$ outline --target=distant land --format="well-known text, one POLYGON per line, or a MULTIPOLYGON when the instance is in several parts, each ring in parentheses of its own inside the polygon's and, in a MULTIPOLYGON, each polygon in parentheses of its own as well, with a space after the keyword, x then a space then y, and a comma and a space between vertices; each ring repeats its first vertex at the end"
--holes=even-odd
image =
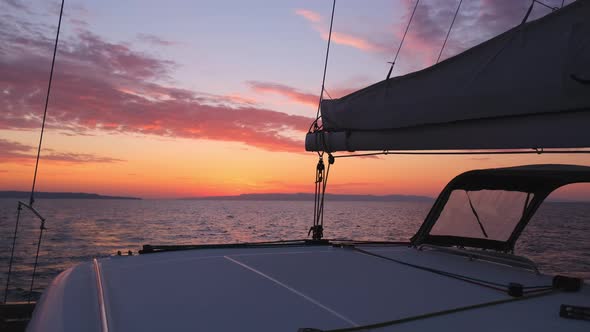
MULTIPOLYGON (((60 192, 36 192, 34 197, 37 199, 108 199, 131 200, 141 200, 141 198, 133 197, 115 196, 111 196, 101 195, 93 193, 82 193, 60 192)), ((20 191, 0 191, 0 198, 9 198, 28 199, 30 195, 30 192, 20 191)))
MULTIPOLYGON (((179 198, 182 200, 215 200, 238 201, 314 201, 314 194, 306 193, 282 194, 284 193, 268 193, 266 194, 244 194, 232 196, 212 196, 179 198)), ((335 194, 325 194, 325 199, 332 201, 377 201, 381 202, 396 201, 431 201, 434 199, 426 196, 406 195, 369 195, 335 194)))

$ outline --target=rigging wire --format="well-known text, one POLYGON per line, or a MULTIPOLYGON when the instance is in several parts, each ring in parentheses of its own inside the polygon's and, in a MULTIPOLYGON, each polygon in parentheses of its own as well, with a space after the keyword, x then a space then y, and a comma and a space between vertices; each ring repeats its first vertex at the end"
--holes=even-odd
POLYGON ((327 170, 323 161, 323 157, 320 157, 316 169, 316 174, 314 198, 314 216, 313 223, 308 232, 308 237, 311 233, 313 241, 320 241, 323 237, 323 225, 324 209, 325 195, 329 173, 330 173, 330 166, 334 163, 335 159, 329 152, 328 154, 328 163, 327 170))
MULTIPOLYGON (((312 126, 314 130, 319 130, 318 121, 320 119, 320 115, 321 103, 323 98, 323 94, 325 90, 325 83, 328 63, 331 40, 333 24, 336 1, 337 0, 333 0, 333 4, 332 8, 330 24, 326 53, 324 66, 322 83, 321 90, 319 98, 315 121, 313 122, 312 126)), ((311 133, 311 127, 310 130, 311 133)))
MULTIPOLYGON (((557 7, 554 7, 547 4, 539 0, 533 0, 534 3, 537 3, 545 7, 554 11, 560 8, 557 7)), ((562 0, 562 4, 561 7, 563 7, 564 0, 563 2, 562 0)))
POLYGON ((439 62, 447 42, 450 35, 451 31, 456 19, 458 14, 463 0, 460 0, 454 15, 450 26, 447 33, 440 51, 436 62, 437 63, 439 62))
POLYGON ((33 206, 34 200, 34 194, 39 163, 42 144, 46 119, 49 100, 52 82, 54 70, 57 49, 63 13, 64 4, 65 0, 62 0, 55 42, 54 47, 51 67, 47 90, 42 123, 35 166, 33 179, 29 203, 30 206, 33 206))
POLYGON ((402 39, 399 46, 397 50, 394 58, 392 62, 390 62, 391 64, 386 80, 389 80, 393 69, 398 57, 404 42, 410 26, 417 9, 420 0, 416 0, 416 2, 409 20, 404 33, 402 37, 402 39))
MULTIPOLYGON (((312 232, 312 239, 318 241, 322 239, 323 235, 323 213, 324 199, 327 182, 327 176, 323 162, 323 154, 326 149, 324 147, 324 151, 317 151, 319 158, 316 173, 314 201, 314 215, 313 224, 308 233, 308 235, 312 232)), ((326 52, 323 74, 322 83, 315 120, 311 125, 308 132, 317 131, 321 128, 318 124, 320 117, 321 104, 323 99, 324 92, 329 95, 325 88, 325 84, 332 34, 336 0, 333 0, 329 31, 326 52)), ((329 173, 330 164, 334 162, 333 158, 330 154, 330 163, 328 166, 328 171, 329 173)))
MULTIPOLYGON (((56 34, 50 74, 47 91, 42 124, 40 137, 37 154, 33 181, 29 203, 30 208, 33 209, 34 197, 34 193, 37 175, 38 166, 39 162, 43 136, 45 125, 48 106, 54 70, 56 56, 62 19, 65 0, 62 0, 60 9, 60 13, 58 23, 56 34)), ((30 286, 28 301, 30 303, 32 299, 32 295, 38 262, 38 259, 41 245, 43 233, 45 229, 45 219, 41 217, 40 231, 37 245, 35 258, 30 286)))
MULTIPOLYGON (((520 25, 525 24, 535 4, 537 3, 553 11, 555 11, 559 9, 558 7, 553 7, 541 1, 537 0, 531 0, 531 4, 528 9, 520 25)), ((561 8, 564 4, 564 0, 562 0, 561 8)))
POLYGON ((59 17, 53 53, 50 73, 43 115, 41 130, 37 152, 36 160, 32 184, 28 205, 20 201, 18 203, 16 220, 10 259, 8 268, 6 285, 4 297, 4 303, 6 303, 12 270, 12 266, 14 258, 14 252, 16 244, 16 240, 21 214, 22 207, 25 207, 37 216, 40 220, 40 230, 38 239, 29 292, 28 297, 28 303, 31 303, 33 290, 42 238, 44 230, 46 229, 45 224, 46 219, 42 216, 33 208, 35 188, 42 145, 50 94, 55 64, 57 50, 65 0, 61 0, 61 4, 59 17))

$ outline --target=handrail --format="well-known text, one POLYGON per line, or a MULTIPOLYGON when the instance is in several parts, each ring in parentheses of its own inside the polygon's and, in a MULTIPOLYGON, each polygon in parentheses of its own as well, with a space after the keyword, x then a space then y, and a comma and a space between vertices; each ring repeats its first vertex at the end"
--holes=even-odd
POLYGON ((37 246, 36 254, 35 259, 28 298, 28 303, 31 303, 34 283, 36 272, 41 241, 43 232, 46 228, 45 225, 46 219, 35 209, 31 206, 21 201, 18 201, 17 212, 17 216, 12 240, 11 254, 8 268, 7 277, 4 295, 4 303, 8 302, 7 301, 9 285, 10 285, 10 278, 12 271, 12 267, 14 259, 14 253, 16 245, 16 241, 20 220, 21 212, 24 206, 30 211, 41 221, 40 226, 40 231, 37 246))
POLYGON ((513 255, 514 254, 506 254, 498 252, 490 252, 478 251, 463 249, 426 244, 421 244, 418 249, 428 248, 456 255, 463 256, 473 259, 479 259, 497 263, 526 269, 533 271, 537 274, 541 274, 536 263, 526 257, 513 255))

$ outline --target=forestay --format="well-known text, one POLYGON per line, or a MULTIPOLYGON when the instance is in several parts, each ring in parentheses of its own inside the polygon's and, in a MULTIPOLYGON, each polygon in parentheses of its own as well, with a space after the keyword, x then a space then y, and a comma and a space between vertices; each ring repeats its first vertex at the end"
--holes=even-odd
POLYGON ((322 129, 307 135, 305 149, 313 151, 400 150, 554 148, 590 147, 590 133, 585 126, 590 120, 590 17, 590 0, 579 0, 540 19, 516 27, 496 37, 429 68, 403 76, 383 81, 338 99, 323 100, 321 105, 322 129))

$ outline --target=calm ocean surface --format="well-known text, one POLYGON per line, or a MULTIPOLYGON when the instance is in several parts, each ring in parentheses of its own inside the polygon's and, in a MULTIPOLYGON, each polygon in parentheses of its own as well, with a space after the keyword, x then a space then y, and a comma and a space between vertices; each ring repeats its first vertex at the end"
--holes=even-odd
MULTIPOLYGON (((130 249, 136 254, 143 244, 193 244, 259 241, 306 238, 312 215, 313 202, 267 201, 197 201, 151 200, 134 201, 122 200, 38 200, 35 207, 48 219, 39 259, 38 273, 35 283, 35 296, 38 297, 51 280, 61 271, 78 263, 90 260, 94 257, 114 255, 119 250, 125 252, 130 249)), ((590 203, 545 203, 531 222, 518 243, 517 253, 536 261, 542 271, 549 274, 562 273, 590 280, 590 203)), ((418 228, 429 210, 431 202, 327 202, 325 209, 325 237, 361 240, 408 240, 418 228)), ((25 212, 21 221, 8 300, 24 300, 28 292, 40 223, 25 212)), ((0 288, 4 289, 16 214, 17 199, 0 199, 0 288)))

